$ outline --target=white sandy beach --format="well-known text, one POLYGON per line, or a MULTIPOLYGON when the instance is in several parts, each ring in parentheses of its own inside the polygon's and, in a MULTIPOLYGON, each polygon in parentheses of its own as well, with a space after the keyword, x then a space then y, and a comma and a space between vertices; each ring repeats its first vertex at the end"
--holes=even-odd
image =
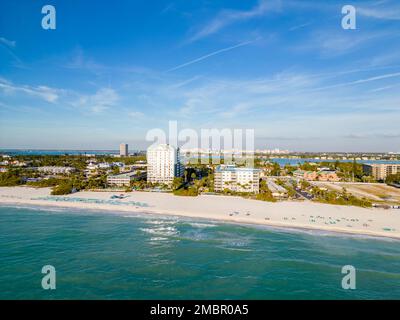
MULTIPOLYGON (((374 208, 368 209, 350 206, 340 206, 306 202, 293 202, 289 201, 273 203, 228 196, 220 196, 204 195, 196 197, 183 197, 162 193, 136 192, 126 193, 127 198, 114 201, 123 203, 134 202, 148 203, 148 207, 143 207, 132 205, 118 205, 106 203, 94 203, 40 200, 35 198, 49 196, 50 188, 42 188, 38 189, 26 187, 0 187, 0 205, 20 206, 24 205, 45 206, 86 209, 94 209, 128 213, 147 213, 190 217, 239 223, 269 225, 279 227, 300 228, 388 237, 400 239, 400 210, 396 209, 387 210, 374 208)), ((121 193, 107 192, 80 192, 61 197, 65 198, 96 199, 102 201, 109 201, 112 195, 121 193)))

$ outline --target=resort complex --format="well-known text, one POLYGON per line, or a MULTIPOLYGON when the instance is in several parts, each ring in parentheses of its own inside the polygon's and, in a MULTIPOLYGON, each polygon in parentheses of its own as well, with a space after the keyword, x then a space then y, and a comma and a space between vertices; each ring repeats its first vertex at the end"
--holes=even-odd
POLYGON ((265 154, 255 154, 252 166, 246 166, 240 161, 230 159, 231 163, 223 163, 226 151, 220 151, 217 157, 215 151, 201 154, 196 164, 195 158, 190 158, 192 154, 181 154, 180 149, 168 144, 154 144, 145 151, 127 154, 127 144, 121 144, 118 152, 106 154, 52 155, 43 156, 2 154, 0 161, 0 186, 25 185, 35 187, 51 187, 54 195, 68 194, 74 191, 84 191, 117 190, 122 192, 141 191, 170 192, 177 196, 198 196, 203 194, 214 195, 241 196, 257 200, 274 202, 279 201, 309 201, 345 205, 353 205, 365 207, 381 206, 396 207, 400 202, 400 181, 400 164, 396 163, 396 155, 380 155, 381 160, 369 160, 378 155, 369 155, 367 160, 355 160, 367 157, 363 155, 353 155, 353 160, 340 160, 333 153, 330 160, 321 160, 321 155, 314 155, 310 160, 309 155, 293 155, 289 153, 284 159, 280 153, 265 158, 265 154), (215 164, 218 159, 221 163, 215 164))
POLYGON ((173 181, 175 177, 181 177, 183 174, 183 167, 181 162, 179 149, 167 144, 159 144, 149 147, 147 150, 147 181, 153 183, 159 183, 168 185, 172 185, 173 181))

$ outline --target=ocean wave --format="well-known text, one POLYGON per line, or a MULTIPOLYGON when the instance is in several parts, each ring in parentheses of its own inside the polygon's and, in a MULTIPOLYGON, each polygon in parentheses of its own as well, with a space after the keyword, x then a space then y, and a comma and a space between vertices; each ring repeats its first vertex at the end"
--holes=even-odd
POLYGON ((349 238, 356 239, 377 240, 381 241, 394 242, 399 242, 400 240, 396 238, 385 237, 383 236, 363 234, 349 233, 336 231, 315 229, 302 227, 273 226, 271 225, 260 225, 244 223, 234 223, 232 224, 240 225, 245 227, 250 228, 261 230, 272 231, 277 233, 294 234, 304 234, 312 236, 323 237, 349 238))
POLYGON ((198 228, 210 228, 217 227, 217 225, 215 224, 204 223, 194 222, 188 222, 187 224, 193 227, 198 228))
POLYGON ((154 242, 161 241, 168 241, 169 239, 165 237, 153 237, 149 239, 151 240, 149 241, 156 241, 154 242))
POLYGON ((204 229, 200 228, 196 228, 198 229, 191 229, 182 233, 179 239, 183 240, 194 241, 209 241, 213 239, 210 239, 210 234, 206 232, 204 232, 204 229))
POLYGON ((172 227, 160 227, 156 228, 139 228, 140 231, 150 234, 158 235, 170 237, 171 236, 175 236, 179 234, 179 232, 176 228, 172 227))
POLYGON ((224 224, 224 225, 237 226, 261 230, 273 231, 279 233, 302 234, 318 237, 333 237, 357 239, 373 240, 389 242, 399 242, 399 239, 388 236, 384 236, 349 233, 334 231, 330 231, 307 228, 301 228, 281 226, 261 225, 237 222, 219 221, 211 219, 197 219, 193 222, 193 218, 177 216, 168 216, 156 213, 136 212, 129 214, 125 211, 113 211, 90 208, 79 208, 52 206, 12 204, 0 204, 0 208, 29 209, 27 210, 46 212, 76 214, 84 214, 82 215, 95 214, 116 215, 127 218, 138 218, 145 219, 145 222, 156 225, 170 224, 174 224, 181 221, 190 225, 195 228, 209 228, 224 224))
POLYGON ((252 249, 240 248, 233 247, 229 247, 221 246, 223 247, 219 247, 221 248, 232 251, 238 251, 247 252, 251 252, 256 251, 252 249))
POLYGON ((163 219, 151 220, 149 219, 145 222, 152 225, 166 225, 177 224, 175 223, 179 220, 175 219, 163 219))
POLYGON ((1 204, 0 207, 1 208, 21 209, 33 211, 48 212, 54 212, 63 213, 68 211, 64 208, 56 207, 51 207, 53 206, 46 207, 31 205, 25 205, 21 204, 17 205, 11 205, 7 204, 5 205, 1 204))

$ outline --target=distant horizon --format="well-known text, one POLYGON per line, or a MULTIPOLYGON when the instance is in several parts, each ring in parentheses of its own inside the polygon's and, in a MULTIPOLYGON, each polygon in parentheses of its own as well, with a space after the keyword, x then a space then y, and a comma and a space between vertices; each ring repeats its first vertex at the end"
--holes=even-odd
MULTIPOLYGON (((99 148, 94 149, 66 148, 6 148, 0 147, 0 152, 11 151, 105 151, 119 153, 119 149, 99 148)), ((338 154, 342 153, 347 154, 391 154, 395 155, 400 154, 400 151, 396 152, 397 151, 376 151, 372 152, 366 151, 314 151, 312 150, 308 151, 304 151, 288 150, 289 154, 302 153, 306 154, 307 153, 317 153, 324 154, 322 153, 331 154, 338 154)), ((270 150, 279 149, 280 151, 284 151, 287 149, 275 148, 270 149, 268 148, 257 148, 253 151, 260 150, 270 150)), ((143 152, 147 149, 129 149, 129 153, 134 152, 143 152)), ((221 149, 217 150, 212 150, 214 151, 232 150, 230 149, 221 149)), ((280 154, 284 156, 286 154, 280 154)))

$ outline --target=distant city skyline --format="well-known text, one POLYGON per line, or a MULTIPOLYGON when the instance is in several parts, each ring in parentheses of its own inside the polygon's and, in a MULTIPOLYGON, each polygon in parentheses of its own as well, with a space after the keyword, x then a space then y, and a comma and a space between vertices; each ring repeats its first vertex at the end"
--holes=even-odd
MULTIPOLYGON (((267 154, 265 155, 271 154, 284 156, 286 155, 300 153, 298 154, 315 153, 323 155, 326 154, 364 154, 377 154, 396 155, 400 154, 400 151, 383 151, 379 152, 358 151, 345 151, 341 150, 329 151, 313 151, 307 150, 303 151, 299 150, 292 150, 275 148, 273 149, 255 149, 253 153, 267 154)), ((121 151, 117 148, 111 148, 99 148, 95 149, 91 148, 84 149, 76 148, 0 148, 0 153, 4 153, 7 154, 7 151, 65 151, 67 152, 70 151, 95 152, 100 152, 102 151, 113 152, 117 154, 121 151)), ((136 148, 132 149, 130 154, 137 152, 145 152, 149 146, 141 148, 136 148)), ((194 152, 203 153, 207 151, 187 149, 181 149, 182 152, 194 152)), ((217 150, 209 150, 209 152, 225 152, 232 151, 232 149, 221 149, 217 150)), ((244 153, 246 151, 242 150, 244 153)))
POLYGON ((198 131, 202 128, 246 128, 255 129, 255 149, 273 148, 315 152, 400 152, 400 40, 400 3, 394 0, 380 1, 353 1, 349 3, 357 9, 357 30, 343 30, 341 25, 343 1, 316 2, 288 0, 172 1, 141 2, 122 0, 111 4, 104 3, 52 1, 57 13, 57 30, 43 30, 41 24, 43 2, 4 0, 0 5, 0 149, 101 149, 116 150, 123 141, 133 150, 144 150, 152 143, 145 141, 146 131, 155 128, 167 129, 169 120, 177 120, 181 129, 190 128, 198 131))

